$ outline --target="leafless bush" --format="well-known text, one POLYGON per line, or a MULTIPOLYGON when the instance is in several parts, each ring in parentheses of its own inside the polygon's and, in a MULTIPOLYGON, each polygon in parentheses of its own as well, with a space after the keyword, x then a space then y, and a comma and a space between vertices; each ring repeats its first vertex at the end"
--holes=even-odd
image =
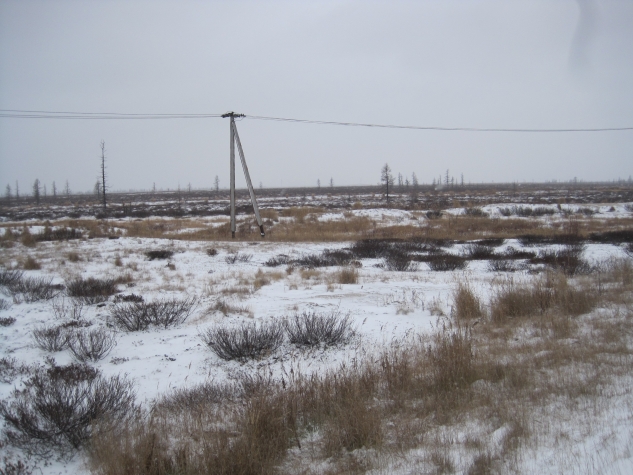
POLYGON ((24 272, 20 270, 12 269, 0 268, 0 285, 5 286, 9 289, 20 282, 23 278, 24 272))
POLYGON ((580 273, 586 273, 590 271, 590 265, 581 257, 584 250, 584 245, 574 244, 565 245, 562 249, 540 251, 537 257, 531 259, 530 263, 537 264, 545 264, 555 269, 561 270, 567 275, 574 275, 580 273))
POLYGON ((174 389, 171 393, 159 397, 156 403, 156 407, 174 413, 181 413, 184 411, 193 411, 202 410, 216 404, 226 404, 227 402, 235 399, 237 395, 237 389, 235 384, 225 383, 217 383, 213 381, 208 381, 192 387, 174 389))
POLYGON ((519 250, 509 245, 505 250, 502 255, 504 259, 511 259, 515 260, 524 259, 531 259, 536 257, 536 253, 531 251, 519 250))
POLYGON ((53 300, 52 304, 53 312, 56 318, 60 320, 68 319, 78 321, 83 319, 84 303, 79 299, 72 299, 69 301, 62 297, 53 300))
POLYGON ((343 316, 337 311, 327 314, 320 314, 312 311, 308 312, 304 312, 300 314, 296 314, 284 321, 284 327, 291 343, 300 346, 315 346, 320 345, 331 346, 348 342, 355 334, 350 316, 348 315, 343 316))
POLYGON ((490 259, 494 257, 494 249, 490 246, 479 243, 471 243, 464 246, 463 255, 466 259, 475 260, 486 260, 490 259))
POLYGON ((211 327, 201 333, 200 337, 219 358, 226 360, 237 360, 258 359, 277 350, 283 342, 283 327, 278 321, 260 324, 250 323, 245 323, 238 327, 229 328, 225 327, 211 327))
POLYGON ((277 267, 281 265, 286 265, 291 262, 290 257, 284 254, 280 254, 280 255, 272 257, 265 262, 264 261, 264 266, 271 267, 277 267))
POLYGON ((42 326, 35 328, 32 332, 32 336, 36 344, 42 349, 46 351, 55 352, 62 351, 68 347, 70 335, 68 330, 60 325, 58 326, 42 326))
POLYGON ((594 233, 590 235, 590 239, 595 242, 607 243, 611 243, 615 244, 620 243, 633 243, 633 229, 626 229, 624 230, 609 231, 600 233, 594 233))
POLYGON ((250 260, 253 258, 252 254, 242 253, 237 252, 237 253, 227 255, 225 258, 225 262, 228 264, 234 264, 238 262, 246 263, 251 261, 250 260))
POLYGON ((444 253, 431 255, 426 259, 427 264, 432 271, 451 271, 465 269, 467 266, 467 260, 460 256, 444 253))
POLYGON ((215 248, 208 248, 206 251, 207 255, 211 257, 215 256, 219 253, 218 252, 215 248))
POLYGON ((43 231, 39 233, 34 235, 34 239, 39 242, 46 241, 62 241, 74 239, 79 239, 82 237, 82 233, 78 230, 74 228, 63 228, 51 229, 50 227, 46 227, 43 231))
POLYGON ((494 272, 515 272, 523 269, 526 266, 516 263, 512 260, 506 259, 500 259, 498 260, 492 260, 489 262, 487 267, 489 271, 494 272))
POLYGON ((151 262, 151 260, 162 259, 168 259, 172 257, 174 253, 173 251, 169 250, 152 250, 144 252, 146 256, 151 262))
MULTIPOLYGON (((118 376, 103 378, 97 370, 84 365, 72 364, 65 366, 56 366, 53 360, 49 360, 49 367, 37 369, 33 375, 25 381, 23 390, 13 390, 11 401, 3 401, 0 407, 0 412, 6 423, 5 431, 8 441, 32 454, 48 455, 53 450, 57 450, 62 456, 73 452, 84 445, 97 428, 96 422, 101 418, 106 418, 112 425, 128 418, 134 408, 134 392, 132 383, 124 377, 118 376)), ((114 426, 108 425, 100 425, 98 430, 105 430, 114 426)))
POLYGON ((438 210, 430 210, 428 211, 427 211, 425 215, 426 215, 427 219, 437 219, 441 218, 442 214, 443 214, 442 211, 438 210))
POLYGON ((100 303, 108 299, 108 297, 116 293, 117 289, 117 280, 112 278, 101 279, 90 277, 85 279, 80 277, 72 280, 67 283, 67 294, 71 297, 73 297, 88 305, 100 303))
POLYGON ((29 366, 21 364, 14 358, 8 357, 0 358, 0 382, 7 384, 12 383, 15 378, 20 375, 28 373, 30 369, 29 366))
POLYGON ((6 327, 12 325, 17 320, 13 317, 1 317, 0 320, 0 326, 6 327))
POLYGON ((114 302, 116 303, 127 302, 142 302, 144 301, 143 296, 132 293, 133 294, 125 295, 119 294, 114 297, 114 302))
POLYGON ((416 271, 418 267, 417 263, 412 261, 412 256, 408 253, 400 251, 395 250, 391 250, 386 256, 383 264, 385 269, 392 271, 398 271, 402 272, 409 271, 416 271))
POLYGON ((56 296, 61 289, 60 286, 52 284, 52 278, 40 277, 23 277, 9 287, 9 290, 12 295, 21 294, 26 302, 34 302, 42 300, 49 300, 56 296))
POLYGON ((4 299, 0 299, 0 311, 5 310, 7 310, 11 308, 11 303, 4 299))
POLYGON ((464 210, 463 214, 466 216, 473 217, 487 217, 490 215, 486 212, 482 210, 484 209, 477 207, 465 207, 464 210))
POLYGON ((183 299, 168 299, 151 302, 136 302, 115 305, 111 312, 111 316, 115 322, 117 326, 126 331, 139 331, 147 329, 151 325, 160 326, 166 328, 183 323, 189 316, 197 304, 197 299, 194 297, 183 299))
POLYGON ((0 475, 32 475, 34 468, 25 463, 19 459, 15 461, 11 460, 5 456, 0 467, 0 475))
POLYGON ((41 264, 35 259, 31 256, 28 256, 24 262, 23 260, 22 267, 23 269, 28 270, 37 270, 41 269, 41 264))
POLYGON ((99 361, 107 356, 112 349, 116 344, 116 338, 114 334, 102 328, 98 328, 91 330, 77 330, 71 333, 68 339, 68 345, 71 352, 76 359, 83 363, 90 361, 95 362, 99 361))

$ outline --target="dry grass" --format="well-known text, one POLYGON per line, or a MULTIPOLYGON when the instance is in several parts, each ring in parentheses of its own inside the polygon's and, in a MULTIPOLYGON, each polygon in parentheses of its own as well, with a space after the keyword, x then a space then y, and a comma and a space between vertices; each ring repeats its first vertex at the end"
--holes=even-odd
POLYGON ((484 316, 484 310, 481 301, 474 292, 471 286, 467 283, 460 282, 453 294, 453 299, 452 316, 458 320, 471 320, 480 318, 484 316))
POLYGON ((358 280, 359 274, 356 268, 352 267, 345 267, 336 273, 336 279, 339 284, 357 284, 358 280))
POLYGON ((41 264, 35 259, 31 256, 28 256, 23 262, 21 267, 25 270, 37 270, 41 269, 41 264))

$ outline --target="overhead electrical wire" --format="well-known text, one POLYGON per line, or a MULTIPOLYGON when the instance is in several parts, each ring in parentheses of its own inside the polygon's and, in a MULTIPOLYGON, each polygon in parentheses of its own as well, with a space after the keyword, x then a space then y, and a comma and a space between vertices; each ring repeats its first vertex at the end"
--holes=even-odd
MULTIPOLYGON (((355 127, 416 130, 460 132, 492 132, 515 133, 563 133, 632 131, 633 127, 574 128, 489 128, 467 127, 424 126, 408 125, 381 124, 316 120, 248 115, 243 115, 245 119, 325 125, 331 125, 355 127)), ((0 118, 33 119, 108 120, 149 120, 172 119, 197 119, 220 118, 226 114, 214 114, 204 113, 200 114, 186 113, 173 114, 135 113, 116 113, 52 111, 22 110, 0 109, 0 118)))

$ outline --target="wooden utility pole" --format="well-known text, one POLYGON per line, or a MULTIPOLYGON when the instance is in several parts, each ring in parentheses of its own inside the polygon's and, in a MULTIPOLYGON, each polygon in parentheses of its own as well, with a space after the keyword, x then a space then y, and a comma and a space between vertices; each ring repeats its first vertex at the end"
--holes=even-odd
POLYGON ((101 185, 102 191, 102 197, 103 207, 105 211, 107 206, 106 195, 106 186, 105 163, 105 143, 102 139, 101 144, 101 163, 102 187, 101 185))
POLYGON ((221 116, 224 118, 230 118, 230 208, 231 230, 232 238, 235 238, 236 224, 235 191, 235 147, 236 141, 243 170, 249 191, 255 215, 260 231, 261 236, 264 237, 265 233, 258 207, 256 198, 250 177, 244 154, 235 123, 235 117, 243 117, 245 115, 229 112, 221 116))

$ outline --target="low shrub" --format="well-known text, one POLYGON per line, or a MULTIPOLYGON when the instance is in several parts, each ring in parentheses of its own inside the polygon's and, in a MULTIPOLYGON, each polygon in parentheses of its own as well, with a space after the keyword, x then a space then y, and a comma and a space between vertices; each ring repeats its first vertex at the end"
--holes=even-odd
POLYGON ((288 256, 284 254, 280 254, 280 255, 272 257, 266 261, 265 261, 263 265, 269 267, 277 267, 281 265, 285 265, 289 264, 291 260, 290 260, 289 256, 288 256))
POLYGON ((211 257, 213 257, 217 255, 218 253, 218 251, 214 248, 209 248, 206 250, 206 254, 211 257))
POLYGON ((536 257, 536 253, 531 251, 519 250, 511 246, 508 246, 501 255, 505 259, 510 259, 514 260, 523 259, 531 259, 536 257))
POLYGON ((114 334, 102 328, 90 330, 78 330, 71 333, 68 339, 68 347, 75 358, 80 362, 84 363, 89 361, 94 362, 99 361, 107 356, 116 344, 116 338, 114 334))
POLYGON ((114 297, 114 302, 116 303, 127 302, 143 302, 144 298, 140 295, 138 295, 133 293, 127 295, 119 294, 114 297))
POLYGON ((492 260, 489 262, 487 267, 490 272, 515 272, 524 269, 526 265, 518 264, 514 260, 504 259, 499 259, 497 260, 492 260))
POLYGON ((44 326, 36 327, 32 332, 32 336, 38 347, 46 351, 53 352, 62 351, 68 347, 70 335, 68 330, 65 327, 61 326, 44 326))
POLYGON ((49 300, 55 297, 61 290, 61 286, 52 284, 52 278, 40 277, 24 277, 10 286, 9 290, 12 295, 21 294, 26 302, 30 303, 42 300, 49 300))
POLYGON ((238 262, 245 263, 249 263, 253 256, 252 254, 242 253, 236 252, 238 253, 228 254, 225 258, 225 262, 228 264, 234 264, 238 262))
POLYGON ((426 263, 432 271, 448 271, 461 270, 466 268, 468 264, 466 259, 460 256, 444 253, 441 254, 431 255, 426 258, 426 263))
POLYGON ((82 233, 78 230, 74 228, 65 228, 67 227, 52 229, 47 226, 43 231, 34 235, 34 239, 39 242, 46 241, 64 241, 78 239, 82 238, 82 233))
POLYGON ((385 256, 383 265, 385 269, 392 271, 398 271, 402 272, 409 271, 417 271, 417 263, 412 261, 412 256, 408 253, 400 251, 392 250, 385 256))
POLYGON ((531 259, 529 263, 536 264, 545 264, 556 270, 560 270, 567 275, 574 275, 580 273, 587 273, 590 269, 589 264, 581 257, 584 250, 584 245, 574 244, 568 244, 561 249, 551 250, 544 250, 540 252, 538 256, 531 259))
POLYGON ((442 214, 442 211, 436 210, 428 210, 425 215, 427 218, 428 219, 437 219, 441 218, 442 214))
POLYGON ((365 239, 355 242, 349 249, 352 255, 357 259, 372 258, 380 258, 385 256, 392 248, 392 240, 376 239, 365 239))
POLYGON ((48 360, 48 367, 36 369, 33 375, 24 382, 24 389, 13 391, 11 400, 1 402, 0 412, 5 422, 5 434, 9 442, 24 449, 29 454, 50 455, 51 450, 56 450, 62 455, 67 455, 84 446, 95 432, 108 430, 129 417, 133 413, 135 396, 132 383, 122 376, 104 377, 100 375, 99 371, 86 365, 72 364, 65 366, 57 366, 53 360, 48 360), (109 424, 96 424, 100 419, 107 420, 109 424))
POLYGON ((151 302, 136 301, 129 303, 115 305, 111 312, 111 316, 117 326, 126 331, 137 331, 146 330, 151 324, 165 328, 183 323, 189 316, 197 304, 197 299, 194 297, 183 299, 168 299, 151 302))
POLYGON ((5 310, 7 310, 11 308, 11 304, 9 301, 0 298, 0 311, 5 310))
POLYGON ((633 244, 633 229, 626 229, 624 230, 612 231, 600 233, 594 233, 590 235, 590 239, 595 242, 608 243, 628 243, 633 244))
POLYGON ((78 321, 83 319, 84 305, 82 301, 78 299, 72 299, 69 301, 62 297, 53 300, 52 305, 54 315, 57 319, 62 320, 68 319, 71 320, 78 321))
POLYGON ((15 285, 19 283, 22 279, 24 275, 24 271, 13 269, 0 268, 0 285, 10 288, 15 285))
POLYGON ((7 384, 11 383, 20 375, 26 374, 30 371, 30 367, 26 365, 20 364, 17 359, 9 357, 2 357, 0 360, 0 382, 7 384))
POLYGON ((277 350, 283 342, 283 327, 278 321, 260 324, 250 323, 245 323, 238 327, 229 328, 225 327, 211 327, 200 334, 201 338, 219 358, 226 360, 236 360, 259 359, 277 350))
POLYGON ((153 260, 168 259, 172 257, 174 253, 173 251, 169 250, 151 250, 145 252, 146 257, 151 261, 153 260))
POLYGON ((352 321, 349 315, 342 316, 338 310, 328 314, 321 314, 312 311, 294 315, 284 321, 284 327, 291 343, 300 346, 315 346, 319 345, 330 346, 347 343, 354 336, 355 332, 352 326, 352 321))
POLYGON ((482 217, 484 218, 489 216, 490 215, 481 208, 477 207, 466 207, 468 208, 464 208, 463 214, 466 216, 471 217, 482 217))
POLYGON ((67 283, 66 290, 68 296, 76 298, 83 303, 88 305, 95 304, 105 301, 109 297, 117 292, 117 280, 112 278, 101 279, 92 277, 84 278, 79 277, 74 279, 67 283))
POLYGON ((17 320, 13 317, 1 317, 0 320, 0 326, 6 327, 12 325, 17 320))
POLYGON ((490 259, 494 257, 494 249, 490 246, 479 243, 471 243, 464 246, 463 251, 463 257, 470 260, 486 260, 490 259))

